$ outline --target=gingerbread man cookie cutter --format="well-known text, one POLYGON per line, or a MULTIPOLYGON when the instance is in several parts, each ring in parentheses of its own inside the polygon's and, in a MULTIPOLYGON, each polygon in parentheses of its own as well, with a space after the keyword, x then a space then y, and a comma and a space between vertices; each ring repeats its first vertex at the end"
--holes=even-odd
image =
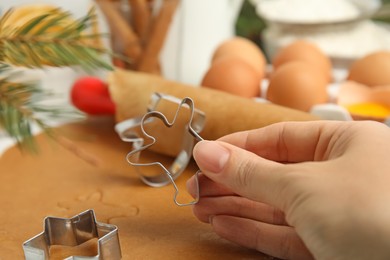
POLYGON ((97 245, 98 252, 96 256, 71 256, 65 259, 70 260, 104 260, 108 259, 113 260, 117 260, 121 259, 121 251, 119 241, 118 228, 114 225, 98 222, 97 223, 94 211, 91 209, 70 218, 46 217, 44 220, 44 231, 23 243, 23 248, 26 260, 50 260, 50 246, 57 245, 74 247, 94 238, 98 238, 97 245))
POLYGON ((144 116, 135 118, 129 119, 117 124, 115 128, 122 140, 133 144, 133 149, 127 155, 127 161, 132 165, 137 167, 140 178, 146 184, 153 187, 161 187, 171 183, 175 189, 174 200, 175 204, 179 206, 185 206, 192 205, 198 202, 199 198, 199 187, 198 178, 199 170, 195 174, 195 178, 197 187, 194 201, 187 203, 180 203, 177 199, 179 192, 178 186, 175 181, 187 167, 192 157, 192 151, 196 141, 204 140, 199 134, 202 130, 205 124, 205 114, 201 111, 195 108, 193 100, 188 97, 181 99, 172 96, 159 93, 154 93, 151 97, 150 105, 148 107, 147 112, 144 116), (181 150, 180 152, 169 167, 164 166, 161 162, 156 161, 152 162, 144 163, 139 162, 139 157, 142 151, 147 149, 156 143, 156 138, 149 134, 145 130, 145 125, 156 119, 161 120, 165 126, 170 127, 174 125, 180 111, 185 107, 190 110, 190 117, 185 127, 181 150), (171 102, 179 105, 171 122, 164 114, 156 110, 158 105, 163 100, 171 102), (162 173, 156 176, 148 176, 142 172, 139 168, 145 166, 156 166, 161 167, 162 173), (152 142, 145 144, 144 138, 142 138, 133 130, 136 128, 140 128, 144 136, 152 142))

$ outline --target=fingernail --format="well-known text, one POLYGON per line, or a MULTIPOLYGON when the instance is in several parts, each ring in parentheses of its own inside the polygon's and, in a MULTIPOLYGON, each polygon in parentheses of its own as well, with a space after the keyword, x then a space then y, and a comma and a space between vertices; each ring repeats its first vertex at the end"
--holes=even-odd
POLYGON ((230 154, 229 150, 228 150, 217 142, 213 141, 203 141, 198 143, 195 147, 194 152, 194 157, 198 165, 202 170, 214 173, 218 173, 222 171, 229 158, 230 154))
POLYGON ((188 180, 186 184, 187 190, 191 196, 195 198, 195 177, 193 176, 189 179, 188 180))

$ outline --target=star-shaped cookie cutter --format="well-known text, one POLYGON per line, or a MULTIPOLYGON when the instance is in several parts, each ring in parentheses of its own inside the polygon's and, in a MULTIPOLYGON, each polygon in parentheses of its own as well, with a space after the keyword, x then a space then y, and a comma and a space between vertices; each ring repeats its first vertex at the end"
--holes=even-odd
POLYGON ((204 139, 198 133, 203 129, 205 122, 205 114, 201 111, 195 108, 193 100, 188 97, 181 99, 172 96, 159 93, 154 93, 151 97, 151 101, 146 114, 142 117, 126 120, 116 125, 116 130, 122 139, 124 141, 133 143, 133 148, 128 154, 126 158, 129 163, 138 168, 144 166, 152 166, 157 165, 163 170, 162 174, 151 177, 144 174, 138 170, 141 180, 148 185, 155 187, 160 187, 172 183, 175 190, 174 197, 174 203, 179 206, 185 206, 192 205, 198 202, 199 198, 199 185, 198 180, 199 170, 195 174, 195 178, 197 187, 194 201, 187 203, 181 203, 177 201, 179 190, 174 180, 180 176, 187 166, 192 157, 192 151, 196 141, 200 141, 204 139), (156 119, 160 119, 168 128, 174 125, 180 111, 185 105, 190 111, 190 117, 188 123, 185 127, 181 150, 177 157, 169 168, 165 167, 161 162, 140 163, 139 160, 140 153, 156 143, 156 138, 146 132, 144 126, 156 119), (179 104, 171 123, 164 114, 156 110, 158 103, 164 100, 179 104), (135 128, 140 128, 144 136, 152 141, 146 145, 144 138, 140 138, 135 132, 130 131, 135 128))
POLYGON ((94 211, 90 209, 71 218, 46 217, 44 220, 44 231, 23 243, 23 248, 26 260, 46 260, 50 259, 50 246, 54 245, 71 246, 76 246, 94 238, 98 238, 98 254, 95 256, 71 256, 65 259, 70 260, 103 260, 107 259, 114 260, 121 259, 121 251, 119 242, 118 229, 115 225, 97 222, 95 216, 94 211))

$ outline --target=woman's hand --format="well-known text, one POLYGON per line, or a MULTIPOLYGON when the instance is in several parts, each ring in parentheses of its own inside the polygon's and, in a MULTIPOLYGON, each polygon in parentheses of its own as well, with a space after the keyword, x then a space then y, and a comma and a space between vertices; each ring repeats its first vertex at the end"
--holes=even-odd
MULTIPOLYGON (((198 143, 194 150, 194 157, 203 174, 200 178, 201 199, 194 207, 194 213, 201 221, 210 222, 218 235, 239 244, 279 258, 294 259, 390 259, 390 129, 383 124, 372 122, 335 122, 317 121, 280 123, 259 129, 231 134, 216 141, 203 141, 198 143)), ((194 193, 194 179, 188 182, 189 191, 194 193)))

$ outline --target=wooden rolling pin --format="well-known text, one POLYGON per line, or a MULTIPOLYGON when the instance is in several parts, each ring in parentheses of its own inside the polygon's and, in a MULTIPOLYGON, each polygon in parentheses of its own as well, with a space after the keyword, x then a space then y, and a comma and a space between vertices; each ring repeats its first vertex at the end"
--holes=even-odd
MULTIPOLYGON (((240 97, 227 93, 203 87, 196 87, 168 80, 156 75, 119 69, 109 74, 108 79, 109 88, 112 99, 116 105, 116 120, 119 122, 131 118, 144 115, 146 111, 150 98, 153 93, 158 92, 174 96, 181 99, 187 97, 192 98, 196 108, 202 111, 206 114, 206 120, 204 128, 200 134, 204 139, 213 140, 228 134, 239 131, 253 129, 263 127, 270 124, 283 121, 299 121, 318 120, 318 118, 307 113, 268 103, 260 103, 250 99, 240 97)), ((163 125, 159 124, 157 129, 151 130, 159 142, 152 150, 167 155, 176 156, 182 142, 178 138, 182 136, 183 128, 173 129, 174 133, 167 134, 163 125)), ((176 112, 177 106, 171 106, 169 113, 172 117, 176 112)))

